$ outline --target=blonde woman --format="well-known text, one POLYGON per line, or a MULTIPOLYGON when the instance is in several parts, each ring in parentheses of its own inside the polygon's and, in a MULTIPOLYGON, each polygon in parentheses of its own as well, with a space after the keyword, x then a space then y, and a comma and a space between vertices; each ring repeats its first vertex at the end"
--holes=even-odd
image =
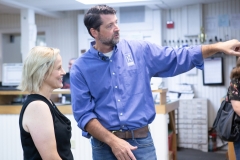
POLYGON ((71 150, 70 140, 71 136, 71 124, 70 120, 61 113, 55 105, 50 99, 53 90, 58 88, 62 88, 62 78, 65 73, 62 67, 62 59, 59 53, 59 49, 39 46, 35 46, 37 47, 32 48, 24 62, 23 69, 22 77, 22 81, 19 87, 22 91, 26 91, 30 93, 27 97, 24 103, 20 114, 19 121, 21 140, 23 151, 24 160, 36 160, 40 159, 49 160, 72 160, 73 156, 71 150))

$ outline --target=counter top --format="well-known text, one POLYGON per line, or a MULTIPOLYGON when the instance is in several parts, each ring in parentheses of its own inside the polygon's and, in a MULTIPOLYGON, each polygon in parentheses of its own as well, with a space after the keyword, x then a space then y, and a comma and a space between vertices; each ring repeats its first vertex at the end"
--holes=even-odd
MULTIPOLYGON (((157 104, 155 105, 156 113, 157 114, 165 114, 170 112, 178 108, 178 101, 172 101, 174 102, 170 102, 164 105, 157 104)), ((19 114, 22 107, 22 105, 16 105, 12 104, 14 105, 0 105, 0 114, 19 114)), ((66 105, 62 104, 64 105, 57 105, 58 109, 64 114, 72 114, 72 108, 70 104, 66 105)))
MULTIPOLYGON (((166 103, 166 95, 167 89, 160 89, 156 90, 152 90, 152 92, 159 92, 160 94, 160 104, 155 104, 156 114, 165 114, 170 112, 178 108, 178 101, 174 101, 166 103)), ((12 104, 2 103, 0 106, 0 114, 19 114, 22 106, 21 104, 12 104)), ((8 101, 14 97, 11 96, 25 95, 29 94, 28 92, 16 91, 0 91, 0 98, 3 103, 5 100, 8 101)), ((72 109, 71 104, 58 104, 57 106, 60 111, 64 114, 72 114, 72 109)), ((70 94, 70 89, 57 89, 53 91, 53 94, 70 94)))
MULTIPOLYGON (((0 95, 26 95, 30 93, 28 92, 23 92, 19 90, 20 91, 14 90, 10 91, 12 90, 8 90, 6 91, 0 91, 0 95)), ((70 94, 70 89, 55 89, 52 94, 70 94)))
POLYGON ((156 113, 159 114, 165 114, 170 112, 178 108, 179 104, 179 101, 177 100, 175 101, 168 102, 168 103, 163 105, 159 104, 155 104, 156 113))
MULTIPOLYGON (((0 108, 0 114, 19 114, 21 110, 22 106, 23 105, 1 105, 0 108)), ((67 114, 72 114, 72 110, 71 105, 58 105, 57 108, 62 112, 60 113, 67 114)))

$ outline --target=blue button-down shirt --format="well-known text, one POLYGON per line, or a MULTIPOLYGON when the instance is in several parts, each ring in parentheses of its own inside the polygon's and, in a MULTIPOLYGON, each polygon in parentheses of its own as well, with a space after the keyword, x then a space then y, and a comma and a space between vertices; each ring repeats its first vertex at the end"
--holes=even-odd
POLYGON ((92 42, 89 50, 79 58, 75 62, 71 69, 71 87, 72 107, 74 116, 85 137, 90 137, 89 133, 85 131, 85 126, 91 119, 96 118, 107 130, 133 130, 145 126, 153 121, 156 113, 151 90, 150 83, 151 77, 171 77, 188 71, 194 67, 196 67, 203 70, 203 59, 200 46, 178 49, 169 47, 163 47, 144 41, 131 41, 121 40, 114 48, 112 56, 109 58, 104 55, 93 48, 94 42, 92 42))

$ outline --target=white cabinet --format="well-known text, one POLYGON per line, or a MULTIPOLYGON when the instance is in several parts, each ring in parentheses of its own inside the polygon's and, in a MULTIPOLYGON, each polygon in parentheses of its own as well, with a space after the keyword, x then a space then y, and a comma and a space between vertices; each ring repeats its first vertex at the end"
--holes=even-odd
POLYGON ((199 98, 194 98, 196 99, 186 100, 180 100, 179 102, 178 115, 178 145, 179 147, 188 148, 192 148, 201 150, 207 152, 208 150, 208 115, 207 110, 208 112, 207 103, 207 99, 199 98))

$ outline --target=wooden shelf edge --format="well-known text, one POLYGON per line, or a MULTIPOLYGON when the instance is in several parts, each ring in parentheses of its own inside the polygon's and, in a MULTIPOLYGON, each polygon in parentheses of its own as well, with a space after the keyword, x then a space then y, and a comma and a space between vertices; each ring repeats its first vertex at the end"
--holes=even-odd
MULTIPOLYGON (((0 115, 3 114, 20 114, 20 113, 22 106, 20 105, 0 105, 0 115)), ((63 115, 64 114, 72 114, 72 109, 71 105, 61 105, 57 106, 57 107, 63 115)))
MULTIPOLYGON (((29 93, 29 92, 15 91, 0 91, 0 95, 28 95, 29 93)), ((54 90, 52 94, 70 94, 70 89, 57 89, 55 90, 54 90)))
POLYGON ((156 113, 157 114, 165 114, 170 112, 178 108, 179 106, 179 101, 177 101, 179 100, 168 103, 164 105, 155 105, 156 113))
POLYGON ((61 106, 57 106, 57 107, 60 111, 62 114, 72 114, 72 109, 71 105, 65 105, 61 106))
POLYGON ((17 105, 13 106, 15 105, 3 105, 5 106, 0 106, 0 114, 20 114, 20 109, 21 111, 22 106, 17 105))
POLYGON ((162 89, 152 90, 152 92, 156 92, 163 93, 169 91, 167 90, 169 89, 166 88, 162 89))

